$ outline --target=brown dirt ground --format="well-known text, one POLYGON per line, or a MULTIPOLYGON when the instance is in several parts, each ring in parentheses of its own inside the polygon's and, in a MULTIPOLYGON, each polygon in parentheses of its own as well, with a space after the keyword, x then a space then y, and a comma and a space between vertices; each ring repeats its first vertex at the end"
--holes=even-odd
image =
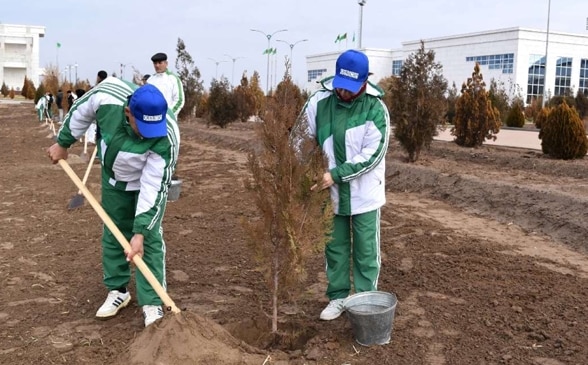
MULTIPOLYGON (((398 295, 392 342, 386 346, 363 347, 355 343, 347 315, 330 322, 319 322, 318 315, 326 302, 322 255, 316 255, 308 264, 309 277, 304 293, 293 303, 284 303, 280 310, 282 332, 291 334, 278 343, 271 343, 267 335, 270 297, 260 273, 245 246, 240 220, 257 215, 254 206, 244 191, 243 180, 248 174, 245 163, 254 139, 251 124, 234 124, 225 130, 209 128, 196 121, 182 122, 182 145, 177 174, 183 181, 180 200, 169 203, 164 222, 167 245, 167 269, 169 293, 184 313, 172 315, 144 330, 139 308, 134 302, 113 320, 97 321, 93 315, 107 293, 101 283, 100 244, 101 222, 89 205, 69 212, 65 207, 77 190, 60 168, 49 163, 44 151, 52 143, 48 129, 36 121, 32 104, 12 105, 0 104, 0 188, 3 194, 0 204, 0 364, 327 364, 531 364, 536 365, 587 364, 588 354, 588 248, 587 244, 588 161, 558 161, 545 158, 540 152, 500 147, 468 149, 437 140, 415 165, 406 164, 399 146, 392 142, 388 156, 388 202, 382 211, 382 270, 379 289, 398 295)), ((80 176, 86 171, 79 144, 71 149, 69 162, 80 176)), ((87 185, 94 194, 99 195, 99 163, 95 163, 87 185)))

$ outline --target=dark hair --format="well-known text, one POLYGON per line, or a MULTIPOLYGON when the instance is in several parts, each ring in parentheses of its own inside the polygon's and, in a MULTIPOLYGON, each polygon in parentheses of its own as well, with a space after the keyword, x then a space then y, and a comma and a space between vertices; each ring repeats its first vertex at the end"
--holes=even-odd
POLYGON ((83 89, 76 89, 75 92, 78 98, 79 97, 80 97, 84 95, 86 91, 83 89))
POLYGON ((103 80, 107 78, 108 76, 107 72, 103 70, 100 70, 97 75, 100 80, 103 80))

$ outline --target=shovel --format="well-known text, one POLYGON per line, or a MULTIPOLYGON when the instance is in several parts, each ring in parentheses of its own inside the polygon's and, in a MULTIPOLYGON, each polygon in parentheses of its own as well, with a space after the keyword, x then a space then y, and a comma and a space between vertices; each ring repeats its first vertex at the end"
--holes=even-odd
MULTIPOLYGON (((83 206, 84 202, 84 197, 81 190, 79 190, 77 194, 73 196, 69 203, 68 208, 70 210, 78 208, 83 206)), ((87 168, 83 178, 82 183, 85 186, 95 159, 97 151, 97 147, 95 147, 93 151, 87 168)))
POLYGON ((88 144, 87 137, 88 136, 84 135, 84 146, 82 154, 81 153, 80 157, 82 160, 87 162, 88 155, 87 154, 87 146, 88 144))
MULTIPOLYGON (((103 222, 109 229, 121 245, 125 251, 130 251, 131 247, 129 243, 122 233, 104 210, 98 201, 93 196, 66 161, 62 159, 58 161, 60 165, 74 183, 80 190, 99 216, 103 222)), ((180 313, 181 311, 175 304, 139 255, 134 255, 132 261, 147 280, 152 287, 163 302, 167 310, 176 313, 180 313)))

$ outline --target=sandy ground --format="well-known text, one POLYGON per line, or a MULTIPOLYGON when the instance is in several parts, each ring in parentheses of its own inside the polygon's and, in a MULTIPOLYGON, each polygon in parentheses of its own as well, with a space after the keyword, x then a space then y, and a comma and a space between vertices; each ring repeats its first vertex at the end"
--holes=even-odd
MULTIPOLYGON (((139 308, 134 302, 113 320, 97 321, 93 315, 107 293, 101 283, 100 246, 101 222, 89 206, 70 212, 65 207, 77 190, 59 167, 51 165, 42 151, 51 144, 51 132, 36 121, 31 105, 0 105, 0 188, 4 194, 0 206, 0 301, 0 364, 106 364, 121 363, 198 364, 529 364, 538 365, 585 364, 588 357, 588 260, 585 239, 588 227, 586 217, 588 161, 552 161, 536 150, 488 146, 478 149, 463 149, 449 142, 436 141, 416 164, 407 164, 399 146, 392 142, 387 159, 387 203, 382 212, 382 267, 379 289, 398 295, 392 341, 386 346, 363 347, 355 343, 347 315, 330 322, 319 322, 318 315, 326 303, 323 258, 319 253, 306 264, 312 274, 304 284, 302 294, 284 301, 280 308, 280 341, 268 335, 269 292, 258 267, 245 245, 241 221, 258 215, 242 184, 248 173, 245 163, 248 151, 255 145, 252 124, 234 124, 225 130, 209 128, 196 121, 183 121, 181 154, 177 172, 183 181, 180 200, 169 203, 163 226, 168 246, 167 271, 170 296, 184 312, 180 315, 169 314, 159 323, 144 330, 139 308)), ((88 166, 79 156, 83 148, 78 144, 72 148, 69 162, 80 176, 88 166)), ((94 163, 87 185, 99 198, 99 164, 94 163)))

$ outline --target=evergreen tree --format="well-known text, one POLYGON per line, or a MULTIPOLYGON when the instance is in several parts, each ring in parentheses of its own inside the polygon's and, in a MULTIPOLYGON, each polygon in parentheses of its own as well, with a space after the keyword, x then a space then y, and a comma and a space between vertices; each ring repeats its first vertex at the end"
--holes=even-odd
POLYGON ((234 121, 238 118, 237 109, 229 81, 226 77, 222 76, 220 80, 212 79, 208 101, 209 119, 210 123, 218 126, 224 128, 230 123, 234 121))
POLYGON ((27 98, 29 85, 30 85, 28 77, 25 74, 23 85, 21 89, 21 95, 25 98, 27 98))
POLYGON ((510 109, 505 122, 508 127, 513 127, 520 128, 524 127, 525 122, 525 118, 523 112, 523 101, 519 98, 515 98, 510 109))
POLYGON ((438 126, 443 124, 446 111, 446 100, 444 95, 447 88, 447 83, 442 74, 442 65, 435 61, 435 52, 431 50, 425 51, 424 42, 421 41, 421 47, 417 52, 410 55, 403 64, 397 87, 393 92, 390 110, 391 114, 391 119, 395 120, 394 134, 408 154, 409 163, 417 161, 423 147, 429 148, 433 138, 437 133, 438 126))
POLYGON ((240 85, 236 87, 233 91, 234 98, 236 106, 238 118, 242 122, 246 122, 251 116, 255 115, 255 97, 250 87, 249 86, 249 82, 247 78, 246 72, 244 72, 240 81, 240 85))
POLYGON ((180 118, 195 116, 202 100, 202 97, 204 89, 202 80, 200 80, 201 75, 198 67, 196 67, 192 57, 187 51, 184 41, 180 38, 178 38, 176 49, 177 55, 175 66, 182 84, 184 90, 185 102, 183 107, 179 114, 180 118))
POLYGON ((448 89, 446 100, 447 105, 446 120, 447 123, 452 124, 454 123, 454 121, 456 113, 456 105, 458 98, 459 97, 457 88, 455 82, 453 82, 452 87, 448 89))
POLYGON ((510 108, 509 96, 506 90, 502 81, 498 81, 493 78, 490 83, 490 87, 488 93, 488 97, 493 107, 497 109, 500 115, 501 121, 505 125, 507 118, 509 114, 510 108))
POLYGON ((4 81, 0 89, 0 93, 5 97, 7 97, 8 96, 10 91, 4 81))
POLYGON ((258 72, 255 70, 249 81, 249 86, 251 91, 254 96, 255 100, 255 109, 256 111, 254 115, 261 116, 265 105, 265 95, 260 85, 260 77, 258 72))
POLYGON ((296 103, 287 93, 283 92, 267 100, 267 109, 264 115, 264 123, 257 124, 257 135, 262 147, 249 155, 248 164, 251 176, 246 182, 246 188, 253 196, 258 212, 250 221, 244 221, 248 242, 266 280, 271 297, 271 317, 273 340, 277 343, 282 342, 278 330, 278 308, 285 299, 294 298, 307 289, 305 282, 309 259, 324 249, 330 234, 333 214, 328 190, 314 191, 309 190, 323 174, 328 165, 325 157, 315 140, 304 134, 306 120, 300 121, 301 125, 293 133, 293 137, 298 143, 290 143, 288 126, 293 125, 300 112, 296 103))
POLYGON ((496 140, 496 135, 500 129, 501 123, 498 110, 492 106, 485 88, 486 86, 481 73, 479 64, 476 63, 472 76, 462 85, 461 94, 456 104, 456 113, 454 126, 450 132, 455 138, 456 144, 466 147, 480 147, 486 139, 496 140))

